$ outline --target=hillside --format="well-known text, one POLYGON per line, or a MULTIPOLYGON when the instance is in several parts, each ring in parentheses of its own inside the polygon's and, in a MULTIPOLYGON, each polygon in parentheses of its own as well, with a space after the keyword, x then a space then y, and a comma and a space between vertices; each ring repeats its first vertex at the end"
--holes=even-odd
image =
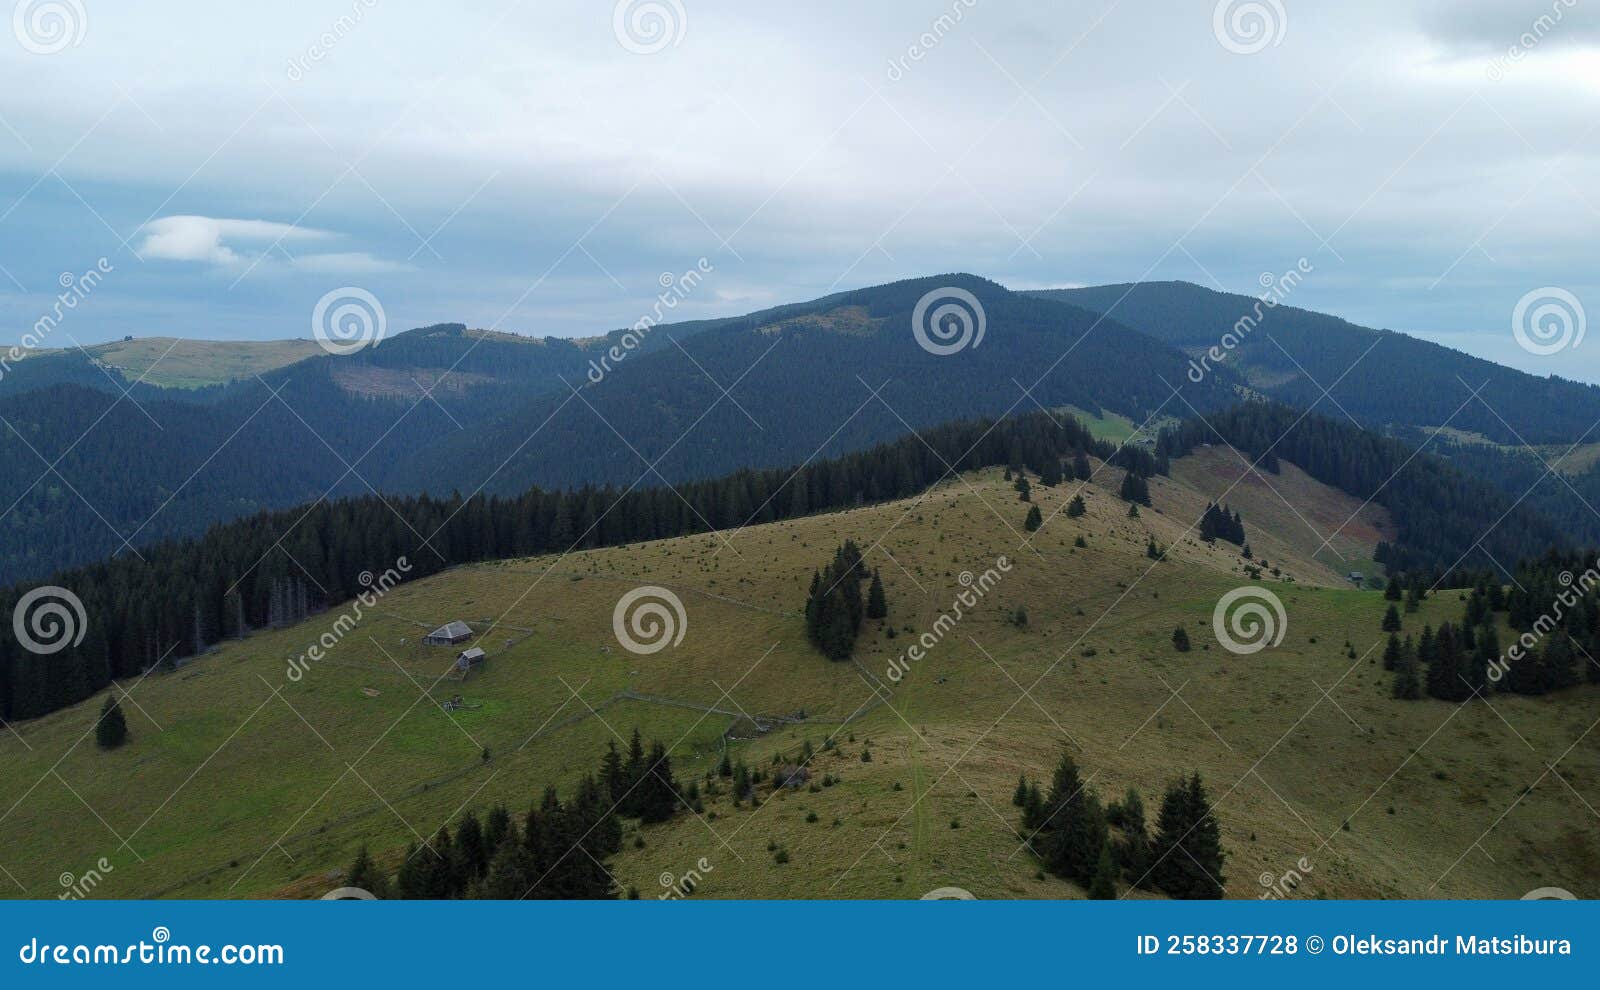
POLYGON ((1300 408, 1315 408, 1327 415, 1349 415, 1372 429, 1452 427, 1507 444, 1576 443, 1600 417, 1600 387, 1554 377, 1541 378, 1401 333, 1363 327, 1333 316, 1292 306, 1292 286, 1272 305, 1263 306, 1255 297, 1216 291, 1186 282, 1151 282, 1032 292, 1103 314, 1195 356, 1222 345, 1225 334, 1240 341, 1221 362, 1207 362, 1234 371, 1261 392, 1300 408), (1326 401, 1322 389, 1328 388, 1337 408, 1326 401), (1481 385, 1481 400, 1468 400, 1481 385))
MULTIPOLYGON (((708 798, 705 814, 627 831, 625 851, 610 864, 619 884, 655 897, 659 878, 710 864, 695 897, 916 897, 938 886, 959 885, 982 897, 1077 897, 1078 889, 1038 871, 1016 838, 1011 792, 1019 772, 1044 777, 1065 744, 1106 799, 1137 786, 1151 807, 1171 777, 1199 769, 1218 806, 1231 898, 1261 897, 1259 877, 1305 872, 1300 897, 1513 897, 1542 884, 1589 891, 1600 878, 1600 852, 1582 804, 1599 802, 1600 754, 1589 734, 1596 688, 1468 706, 1393 700, 1377 658, 1382 595, 1355 590, 1297 551, 1304 539, 1243 513, 1249 539, 1291 582, 1266 580, 1288 614, 1281 646, 1239 657, 1217 647, 1210 620, 1218 597, 1246 581, 1236 552, 1182 535, 1209 498, 1254 507, 1262 494, 1195 489, 1183 480, 1220 477, 1203 460, 1151 482, 1153 506, 1132 520, 1114 493, 1119 470, 1099 471, 1079 520, 1059 513, 1077 484, 1032 488, 1048 521, 1027 545, 1021 537, 1025 507, 997 469, 963 474, 914 499, 721 533, 457 568, 392 590, 296 681, 286 664, 335 627, 336 612, 226 645, 173 672, 122 682, 132 742, 106 753, 87 740, 101 697, 0 733, 0 859, 11 895, 55 896, 59 874, 112 864, 94 897, 321 896, 365 842, 386 864, 467 808, 530 807, 546 782, 568 789, 608 742, 634 729, 671 744, 680 780, 710 771, 725 739, 751 767, 814 744, 816 772, 839 776, 834 787, 783 793, 754 810, 708 798), (798 614, 809 576, 846 537, 859 542, 887 585, 893 639, 869 625, 850 664, 829 663, 806 644, 798 614), (611 626, 620 596, 644 584, 671 588, 685 606, 682 644, 642 657, 621 648, 611 626), (890 661, 950 605, 964 574, 993 568, 1002 554, 1014 565, 976 609, 896 684, 885 681, 890 661), (418 645, 424 631, 456 617, 474 623, 490 662, 468 682, 437 681, 454 651, 418 645), (1172 651, 1173 624, 1188 629, 1194 651, 1172 651), (468 708, 447 715, 435 703, 458 693, 468 708), (1150 537, 1170 552, 1158 563, 1144 554, 1150 537), (1010 621, 1018 605, 1030 615, 1026 629, 1010 621), (1566 788, 1545 775, 1557 760, 1566 788)), ((1278 478, 1292 498, 1341 507, 1343 497, 1286 466, 1278 478)), ((1458 596, 1440 592, 1405 620, 1407 632, 1460 614, 1458 596)))
MULTIPOLYGON (((723 320, 671 324, 577 340, 523 338, 447 324, 401 333, 348 357, 320 356, 225 384, 198 388, 158 388, 144 381, 123 397, 124 380, 80 352, 27 359, 0 384, 0 584, 37 577, 166 538, 195 535, 213 523, 328 497, 357 494, 519 493, 528 489, 684 481, 844 453, 959 417, 1000 415, 1062 405, 1139 422, 1171 400, 1167 382, 1181 382, 1185 356, 1165 344, 1071 306, 1030 298, 970 275, 950 275, 867 288, 723 320), (982 344, 939 356, 918 346, 912 319, 920 298, 947 285, 971 292, 987 313, 982 344)), ((1235 398, 1226 375, 1184 391, 1197 409, 1212 410, 1235 398)), ((167 366, 181 350, 153 363, 155 371, 193 382, 198 358, 167 366)), ((210 372, 250 369, 247 357, 213 349, 210 372)), ((151 343, 130 348, 148 357, 151 343)))

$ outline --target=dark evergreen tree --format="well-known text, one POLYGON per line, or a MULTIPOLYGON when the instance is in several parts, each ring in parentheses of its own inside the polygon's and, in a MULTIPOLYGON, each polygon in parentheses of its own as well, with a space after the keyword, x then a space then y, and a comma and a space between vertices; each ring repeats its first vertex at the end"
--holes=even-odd
POLYGON ((1388 606, 1383 618, 1381 627, 1383 632, 1395 633, 1401 630, 1402 626, 1401 618, 1398 609, 1392 604, 1388 606))
POLYGON ((1111 842, 1103 842, 1088 889, 1089 899, 1112 900, 1117 898, 1117 880, 1119 871, 1113 855, 1111 842))
POLYGON ((1153 851, 1155 858, 1153 873, 1158 888, 1177 899, 1214 899, 1222 897, 1225 879, 1222 871, 1225 855, 1221 847, 1220 831, 1197 772, 1187 782, 1179 781, 1167 790, 1158 819, 1153 851))
POLYGON ((1043 518, 1039 506, 1035 505, 1030 507, 1025 519, 1024 527, 1027 532, 1035 532, 1043 525, 1043 518))
POLYGON ((879 574, 875 569, 868 593, 866 612, 866 617, 872 619, 884 619, 887 615, 887 605, 885 591, 879 574))
POLYGON ((1132 471, 1128 471, 1124 476, 1119 492, 1121 498, 1131 503, 1149 506, 1151 502, 1147 480, 1132 471))
POLYGON ((97 745, 103 749, 112 749, 122 746, 127 740, 129 735, 125 718, 116 697, 108 696, 101 709, 100 715, 95 727, 97 745))
POLYGON ((1180 625, 1175 627, 1171 637, 1174 648, 1179 652, 1188 652, 1190 649, 1190 641, 1187 633, 1184 627, 1180 625))
POLYGON ((1401 648, 1396 662, 1392 691, 1394 698, 1402 700, 1416 700, 1422 698, 1422 685, 1417 673, 1417 655, 1409 635, 1401 648))
POLYGON ((360 848, 357 856, 345 876, 343 886, 356 888, 367 891, 381 900, 389 895, 389 887, 387 879, 379 868, 374 863, 367 848, 364 844, 360 848))
POLYGON ((1085 504, 1081 495, 1074 495, 1066 508, 1065 513, 1068 518, 1077 518, 1083 516, 1086 510, 1085 504))

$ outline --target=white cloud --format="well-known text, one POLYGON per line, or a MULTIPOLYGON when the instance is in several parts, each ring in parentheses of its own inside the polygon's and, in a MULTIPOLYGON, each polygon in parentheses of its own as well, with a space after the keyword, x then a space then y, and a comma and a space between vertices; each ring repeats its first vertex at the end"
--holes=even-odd
POLYGON ((323 240, 333 236, 330 232, 270 221, 218 218, 188 215, 162 217, 143 227, 144 239, 137 250, 141 257, 167 260, 197 262, 226 266, 239 263, 243 260, 238 252, 226 242, 251 246, 259 253, 277 245, 323 240))
POLYGON ((229 268, 266 263, 269 270, 281 263, 296 272, 315 274, 367 274, 410 270, 410 265, 393 262, 359 251, 301 253, 301 248, 337 239, 335 232, 272 221, 206 217, 194 215, 175 215, 155 220, 145 226, 138 252, 141 258, 200 263, 229 268))

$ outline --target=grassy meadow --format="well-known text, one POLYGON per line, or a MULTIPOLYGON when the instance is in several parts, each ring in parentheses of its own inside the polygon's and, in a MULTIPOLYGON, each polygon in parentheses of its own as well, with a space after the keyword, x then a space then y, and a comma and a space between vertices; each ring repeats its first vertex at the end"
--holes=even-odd
MULTIPOLYGON (((1206 451, 1151 482, 1154 506, 1129 519, 1110 470, 1085 489, 1086 516, 1064 516, 1076 484, 1032 488, 1046 525, 1024 534, 1026 507, 996 469, 956 477, 916 499, 729 532, 575 554, 468 566, 394 589, 297 681, 288 663, 331 628, 339 610, 227 645, 178 670, 119 685, 133 740, 117 751, 98 751, 91 733, 100 697, 0 734, 0 887, 12 896, 53 897, 102 858, 112 865, 93 897, 317 897, 333 886, 362 843, 392 866, 410 845, 471 808, 529 808, 548 782, 564 789, 634 730, 669 744, 683 783, 711 771, 725 746, 754 767, 814 749, 813 775, 839 781, 735 808, 725 794, 663 826, 628 826, 624 852, 609 862, 619 885, 656 897, 665 878, 700 873, 697 897, 918 897, 939 886, 960 886, 981 897, 1079 897, 1077 887, 1039 874, 1009 801, 1019 773, 1043 779, 1067 746, 1104 800, 1138 787, 1153 822, 1165 784, 1195 769, 1203 775, 1222 825, 1229 897, 1260 897, 1263 878, 1298 869, 1309 897, 1516 897, 1537 886, 1600 890, 1600 854, 1589 806, 1600 802, 1600 753, 1590 727, 1596 689, 1467 705, 1394 701, 1381 663, 1383 595, 1350 587, 1342 572, 1370 555, 1388 520, 1296 471, 1240 483, 1225 499, 1241 512, 1263 580, 1250 582, 1235 548, 1184 535, 1205 504, 1233 482, 1218 451, 1206 451), (865 626, 852 663, 831 663, 806 644, 800 612, 811 575, 845 538, 858 542, 888 588, 889 619, 865 626), (1272 590, 1288 617, 1280 645, 1243 657, 1222 649, 1211 626, 1218 597, 1248 582, 1272 590), (669 588, 684 605, 683 641, 647 656, 625 651, 611 628, 618 598, 643 584, 669 588), (1012 569, 896 684, 889 663, 948 610, 968 575, 995 568, 1003 554, 1012 569), (422 634, 451 618, 468 621, 490 660, 465 683, 443 678, 456 650, 421 645, 422 634), (1318 556, 1322 536, 1354 515, 1357 522, 1318 556), (1179 654, 1170 639, 1182 623, 1194 648, 1179 654)), ((1460 615, 1459 594, 1441 591, 1404 619, 1407 633, 1460 615)))

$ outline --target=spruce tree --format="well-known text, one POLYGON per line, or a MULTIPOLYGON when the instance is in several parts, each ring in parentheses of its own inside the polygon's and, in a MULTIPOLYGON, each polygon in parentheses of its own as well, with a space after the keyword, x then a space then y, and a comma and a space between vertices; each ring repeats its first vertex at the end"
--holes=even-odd
POLYGON ((1385 590, 1385 599, 1392 602, 1397 602, 1402 600, 1402 591, 1401 584, 1397 576, 1391 575, 1385 590))
POLYGON ((1111 842, 1103 842, 1102 846, 1088 890, 1089 899, 1112 900, 1117 898, 1117 887, 1118 869, 1113 856, 1111 842))
POLYGON ((345 876, 343 886, 357 888, 368 892, 381 899, 389 895, 389 887, 387 879, 372 860, 367 847, 364 843, 360 848, 357 856, 345 876))
POLYGON ((1402 654, 1402 646, 1397 634, 1391 632, 1383 655, 1383 666, 1386 671, 1393 671, 1398 669, 1402 654))
POLYGON ((1397 660, 1392 690, 1393 696, 1400 700, 1416 700, 1422 698, 1422 687, 1417 672, 1417 655, 1412 646, 1411 640, 1408 636, 1397 660))
POLYGON ((1220 845, 1220 832, 1197 772, 1186 782, 1181 780, 1168 789, 1163 799, 1153 850, 1155 861, 1153 872, 1157 887, 1175 899, 1213 899, 1222 897, 1224 878, 1221 870, 1225 856, 1220 845))
POLYGON ((1067 518, 1077 518, 1083 516, 1086 511, 1085 503, 1081 495, 1074 495, 1070 501, 1065 512, 1067 518))
POLYGON ((1188 652, 1190 649, 1190 641, 1187 633, 1184 627, 1180 625, 1174 628, 1171 639, 1174 647, 1178 652, 1188 652))
POLYGON ((1384 632, 1394 633, 1400 631, 1402 627, 1401 618, 1398 610, 1395 605, 1391 604, 1388 607, 1383 618, 1381 627, 1384 632))
POLYGON ((1074 453, 1073 468, 1073 476, 1080 481, 1088 481, 1092 475, 1092 467, 1084 450, 1080 448, 1074 453))
POLYGON ((1019 774, 1019 777, 1012 801, 1013 805, 1020 808, 1025 806, 1027 802, 1028 788, 1028 783, 1025 775, 1019 774))
POLYGON ((487 870, 489 853, 485 844, 482 827, 475 814, 469 811, 463 818, 455 837, 456 854, 459 865, 466 874, 467 882, 474 882, 480 879, 487 870))
POLYGON ((1043 519, 1041 511, 1036 504, 1030 507, 1025 520, 1024 527, 1027 532, 1035 532, 1043 525, 1043 519))
POLYGON ((113 696, 108 695, 102 709, 95 727, 97 745, 102 749, 112 749, 122 746, 127 740, 129 735, 125 718, 118 702, 113 696))
MULTIPOLYGON (((887 614, 887 605, 884 587, 879 574, 875 569, 867 597, 866 618, 877 619, 885 618, 887 614)), ((1037 514, 1037 506, 1033 511, 1037 514)))

